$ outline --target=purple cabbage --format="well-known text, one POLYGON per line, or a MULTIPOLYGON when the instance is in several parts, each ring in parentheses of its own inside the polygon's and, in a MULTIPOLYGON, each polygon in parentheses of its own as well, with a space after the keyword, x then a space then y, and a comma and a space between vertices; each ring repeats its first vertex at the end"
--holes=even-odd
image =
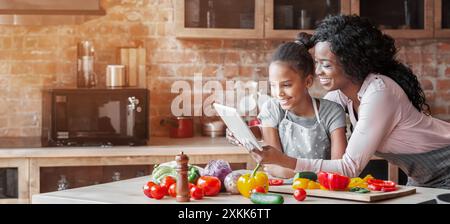
POLYGON ((224 180, 227 175, 232 172, 232 170, 228 162, 223 160, 211 160, 206 166, 202 172, 201 170, 201 175, 204 176, 214 176, 218 178, 222 182, 220 183, 224 183, 224 180))

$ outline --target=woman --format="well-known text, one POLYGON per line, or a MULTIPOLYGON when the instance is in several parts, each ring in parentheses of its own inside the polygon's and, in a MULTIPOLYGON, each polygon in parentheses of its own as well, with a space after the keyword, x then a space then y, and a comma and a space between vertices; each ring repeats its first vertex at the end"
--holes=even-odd
POLYGON ((450 189, 450 123, 439 120, 429 116, 429 107, 426 103, 424 94, 416 77, 410 69, 395 59, 396 50, 393 39, 382 32, 365 19, 355 16, 333 16, 326 19, 319 25, 311 41, 314 45, 314 51, 316 66, 316 73, 321 83, 326 90, 330 91, 325 98, 341 104, 349 114, 352 125, 354 129, 342 159, 334 160, 310 159, 294 159, 288 158, 270 146, 264 147, 263 151, 253 150, 262 163, 270 163, 279 164, 297 171, 320 171, 337 172, 352 177, 358 176, 365 167, 373 155, 379 156, 400 167, 409 176, 407 185, 450 189))
MULTIPOLYGON (((273 98, 268 101, 262 106, 261 111, 258 117, 261 122, 262 130, 262 138, 265 143, 272 146, 291 158, 332 159, 341 159, 344 152, 347 142, 345 134, 345 112, 339 104, 323 99, 316 99, 310 96, 309 91, 313 84, 314 80, 314 63, 311 55, 302 43, 289 42, 280 45, 273 54, 269 68, 269 80, 271 91, 273 98)), ((274 176, 286 178, 292 177, 295 173, 287 169, 281 169, 277 166, 266 165, 270 174, 274 176)))

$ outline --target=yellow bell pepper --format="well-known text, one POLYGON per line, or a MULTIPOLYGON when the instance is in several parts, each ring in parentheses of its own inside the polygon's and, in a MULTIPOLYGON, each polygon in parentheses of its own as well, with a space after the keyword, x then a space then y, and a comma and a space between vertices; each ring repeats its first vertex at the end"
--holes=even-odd
POLYGON ((267 193, 269 189, 269 179, 266 173, 258 171, 260 164, 257 165, 257 166, 251 174, 247 174, 241 175, 238 179, 237 184, 237 188, 241 195, 245 197, 249 198, 252 192, 251 191, 255 188, 259 186, 260 186, 264 188, 267 193))
POLYGON ((369 181, 367 180, 373 179, 375 178, 371 175, 369 174, 367 175, 363 178, 363 181, 367 183, 369 181))
POLYGON ((350 182, 347 187, 349 189, 356 187, 363 188, 367 188, 368 186, 367 182, 362 179, 358 177, 354 178, 351 178, 350 182))
POLYGON ((303 178, 296 178, 293 183, 292 186, 292 187, 294 190, 299 188, 308 189, 320 189, 320 184, 316 182, 309 179, 303 178))

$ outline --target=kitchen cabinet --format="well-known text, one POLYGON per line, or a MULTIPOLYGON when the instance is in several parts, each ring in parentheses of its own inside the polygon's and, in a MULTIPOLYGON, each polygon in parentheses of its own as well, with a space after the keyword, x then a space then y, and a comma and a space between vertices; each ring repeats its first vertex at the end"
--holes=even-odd
POLYGON ((435 37, 450 37, 450 0, 435 0, 435 6, 434 10, 435 14, 435 21, 434 19, 435 25, 434 23, 435 29, 435 37))
POLYGON ((52 14, 56 15, 61 14, 88 14, 93 15, 104 14, 104 9, 103 11, 100 4, 100 0, 79 0, 75 1, 71 0, 13 0, 15 1, 7 0, 0 0, 0 14, 52 14))
POLYGON ((434 29, 433 12, 434 0, 380 0, 376 1, 366 0, 351 0, 351 13, 359 15, 368 18, 383 30, 387 34, 395 38, 429 38, 433 37, 434 29))
POLYGON ((313 1, 303 0, 265 0, 265 38, 288 39, 294 39, 299 32, 303 32, 312 33, 318 23, 328 15, 349 14, 350 12, 350 0, 317 0, 313 1))
POLYGON ((71 0, 13 0, 15 1, 7 0, 0 0, 0 25, 11 25, 76 25, 97 18, 106 14, 105 10, 101 7, 100 0, 79 0, 75 1, 71 0))
POLYGON ((229 0, 225 1, 219 0, 175 0, 175 32, 177 37, 182 38, 214 38, 259 39, 263 38, 264 1, 260 0, 229 0))
POLYGON ((29 196, 28 181, 29 175, 28 164, 28 160, 23 158, 0 158, 0 204, 30 203, 29 196))

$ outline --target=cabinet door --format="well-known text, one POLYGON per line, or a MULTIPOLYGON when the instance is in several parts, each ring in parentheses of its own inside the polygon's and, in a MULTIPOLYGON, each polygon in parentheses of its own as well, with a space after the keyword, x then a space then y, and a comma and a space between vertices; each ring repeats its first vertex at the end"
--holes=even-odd
POLYGON ((329 15, 346 14, 350 14, 350 0, 316 0, 312 1, 308 0, 265 0, 265 38, 288 39, 294 39, 299 32, 313 33, 316 26, 322 19, 329 15))
POLYGON ((362 17, 366 17, 368 18, 387 34, 395 38, 426 38, 433 37, 433 0, 380 0, 376 1, 370 0, 352 0, 351 3, 352 14, 357 14, 362 17))
POLYGON ((0 161, 0 204, 19 203, 29 203, 29 174, 28 159, 10 158, 2 158, 0 161))
POLYGON ((450 37, 450 0, 435 0, 435 36, 438 37, 450 37))
POLYGON ((260 0, 229 0, 225 1, 221 0, 176 0, 175 10, 176 36, 180 38, 228 38, 237 39, 241 38, 252 39, 259 39, 263 38, 264 1, 260 0))

